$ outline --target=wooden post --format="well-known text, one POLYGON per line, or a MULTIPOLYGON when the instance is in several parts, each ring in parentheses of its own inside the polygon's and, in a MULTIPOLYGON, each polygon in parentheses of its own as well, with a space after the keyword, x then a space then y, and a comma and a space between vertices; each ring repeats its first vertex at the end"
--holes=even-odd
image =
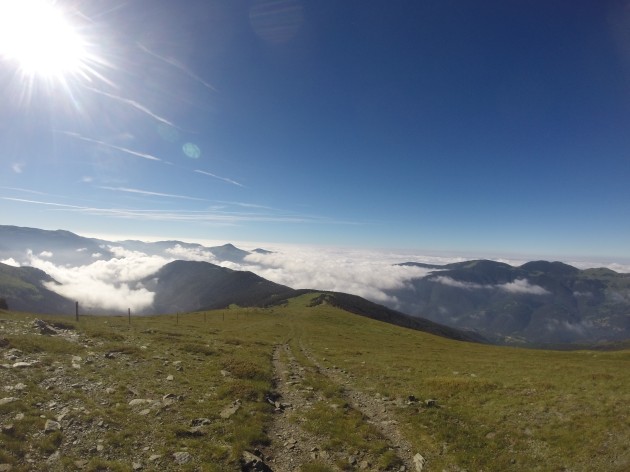
POLYGON ((77 300, 75 303, 75 313, 76 321, 79 321, 79 303, 77 300))
POLYGON ((128 308, 128 321, 130 325, 131 322, 131 317, 130 308, 128 308))
POLYGON ((179 320, 179 312, 177 312, 176 319, 176 324, 178 324, 179 320))

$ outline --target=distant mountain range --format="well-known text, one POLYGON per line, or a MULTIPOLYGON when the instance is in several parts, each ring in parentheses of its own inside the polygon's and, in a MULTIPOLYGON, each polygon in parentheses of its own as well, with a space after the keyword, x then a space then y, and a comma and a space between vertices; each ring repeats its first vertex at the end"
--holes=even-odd
POLYGON ((436 322, 463 329, 473 329, 498 342, 562 343, 616 341, 630 338, 630 274, 621 274, 605 268, 581 270, 560 262, 534 261, 515 267, 502 263, 486 260, 478 260, 440 266, 436 265, 413 263, 404 264, 433 270, 428 276, 411 280, 406 288, 388 291, 389 295, 396 297, 398 309, 406 313, 425 317, 436 322))
MULTIPOLYGON (((264 279, 251 272, 230 270, 207 262, 191 261, 175 261, 165 265, 157 273, 139 282, 156 294, 149 314, 165 314, 226 308, 231 305, 263 307, 286 303, 290 299, 309 292, 320 293, 312 290, 296 290, 264 279)), ((56 283, 52 278, 40 270, 28 267, 13 267, 0 263, 0 296, 8 301, 9 308, 14 310, 50 314, 75 314, 75 303, 46 288, 45 284, 56 283)), ((326 292, 320 303, 329 303, 341 309, 377 320, 458 340, 474 342, 485 342, 484 338, 475 333, 452 328, 417 317, 411 317, 359 297, 347 294, 326 292)))
MULTIPOLYGON (((28 260, 28 254, 39 255, 53 261, 56 265, 73 266, 87 265, 97 261, 106 261, 117 256, 117 247, 127 251, 138 251, 150 256, 158 256, 176 258, 181 252, 196 253, 201 257, 214 257, 218 261, 241 262, 250 252, 242 250, 230 244, 213 247, 207 247, 200 244, 177 241, 169 241, 147 242, 134 240, 114 241, 83 237, 67 231, 61 230, 54 231, 23 227, 0 225, 0 260, 14 259, 18 264, 28 260)), ((265 253, 271 252, 263 249, 256 249, 252 252, 265 253)))
MULTIPOLYGON (((613 342, 630 339, 630 274, 621 274, 605 268, 581 270, 560 262, 534 261, 518 267, 487 260, 477 260, 444 265, 437 265, 408 262, 400 264, 428 269, 428 275, 408 280, 403 288, 384 290, 390 298, 387 307, 350 294, 325 292, 321 301, 360 315, 452 338, 479 341, 486 339, 499 343, 551 345, 555 344, 613 342)), ((242 306, 266 306, 282 302, 300 294, 320 290, 297 290, 267 280, 251 272, 232 270, 217 264, 232 263, 236 268, 251 253, 229 244, 213 247, 176 241, 146 242, 129 240, 113 242, 80 236, 66 231, 49 231, 11 226, 0 226, 0 259, 24 265, 33 255, 69 269, 136 253, 163 257, 166 262, 153 273, 132 282, 131 287, 139 287, 153 293, 153 304, 144 310, 147 315, 221 308, 234 304, 242 306), (198 260, 176 260, 181 258, 198 260)), ((46 273, 31 267, 15 267, 0 263, 0 296, 6 299, 11 309, 45 313, 74 313, 74 300, 69 300, 56 293, 57 283, 46 273)), ((268 254, 265 249, 255 249, 253 253, 268 254)))

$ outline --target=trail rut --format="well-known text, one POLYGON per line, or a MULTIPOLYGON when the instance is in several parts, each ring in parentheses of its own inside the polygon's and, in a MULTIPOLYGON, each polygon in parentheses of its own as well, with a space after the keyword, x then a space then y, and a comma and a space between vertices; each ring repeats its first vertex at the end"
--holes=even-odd
MULTIPOLYGON (((382 401, 354 388, 346 375, 333 369, 323 368, 312 353, 303 347, 299 346, 300 357, 307 362, 302 363, 297 359, 289 342, 275 346, 273 354, 274 382, 275 390, 268 396, 268 401, 274 404, 275 412, 274 420, 267 431, 272 443, 262 451, 265 462, 274 472, 293 472, 302 470, 307 464, 323 466, 332 471, 351 470, 364 470, 377 471, 381 470, 414 471, 413 454, 410 445, 402 435, 389 409, 382 401), (375 456, 373 451, 364 451, 348 443, 340 446, 338 441, 333 444, 328 437, 315 434, 309 430, 306 416, 316 403, 327 401, 323 392, 308 384, 307 376, 319 376, 325 381, 339 387, 345 402, 345 409, 353 409, 360 413, 362 421, 366 422, 387 445, 388 450, 393 452, 398 458, 396 467, 385 468, 379 465, 379 458, 375 456)), ((341 409, 338 414, 343 415, 345 410, 341 409)), ((349 436, 355 431, 347 431, 349 436)))

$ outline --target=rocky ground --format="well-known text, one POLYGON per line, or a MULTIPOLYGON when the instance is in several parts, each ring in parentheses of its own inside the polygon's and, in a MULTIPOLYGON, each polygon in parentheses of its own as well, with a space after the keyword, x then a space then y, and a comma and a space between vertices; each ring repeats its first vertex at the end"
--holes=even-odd
MULTIPOLYGON (((0 472, 34 470, 102 470, 226 470, 219 466, 207 469, 185 441, 210 439, 212 429, 220 430, 220 422, 229 423, 245 412, 240 397, 223 404, 215 416, 186 419, 183 406, 193 398, 200 404, 212 397, 217 387, 208 387, 209 393, 193 391, 177 382, 191 371, 189 362, 200 363, 202 358, 192 355, 187 363, 171 354, 145 355, 146 346, 128 346, 129 340, 118 344, 118 349, 110 350, 106 340, 90 336, 68 324, 36 320, 0 320, 0 443, 6 450, 0 452, 0 472), (151 375, 156 364, 159 389, 153 391, 138 379, 151 375), (179 439, 169 445, 154 428, 170 429, 179 439), (119 413, 131 424, 122 427, 119 413)), ((236 462, 243 471, 272 471, 276 472, 366 470, 422 471, 425 462, 423 456, 413 451, 399 430, 391 410, 404 406, 403 402, 364 393, 353 388, 349 373, 333 367, 322 367, 314 356, 300 345, 287 342, 273 347, 272 363, 273 387, 263 399, 274 412, 264 428, 268 443, 244 451, 236 462), (351 430, 345 430, 348 416, 355 419, 351 430), (327 418, 318 425, 322 410, 327 418), (385 452, 389 462, 382 463, 385 452), (370 447, 369 440, 379 447, 370 447)), ((233 381, 231 372, 221 369, 221 381, 228 385, 233 381)), ((228 443, 225 451, 234 450, 228 443)))
POLYGON ((392 405, 392 400, 380 396, 372 396, 351 387, 351 382, 346 372, 336 368, 322 368, 314 357, 300 345, 301 358, 308 362, 300 363, 293 354, 291 345, 286 343, 276 347, 273 358, 275 394, 269 401, 274 403, 276 415, 269 432, 272 441, 270 446, 261 451, 260 457, 265 465, 259 465, 262 471, 265 467, 276 472, 289 472, 298 470, 306 464, 315 464, 326 467, 330 470, 384 470, 378 464, 378 459, 369 451, 351 448, 333 453, 327 451, 327 437, 315 434, 306 427, 307 421, 305 416, 313 407, 316 402, 327 402, 325 394, 310 385, 307 378, 307 374, 325 377, 340 392, 343 403, 328 403, 328 407, 338 410, 355 409, 361 416, 362 420, 370 424, 376 432, 387 444, 388 449, 394 453, 396 466, 390 469, 401 471, 422 471, 426 460, 419 453, 413 454, 410 446, 401 433, 389 409, 392 405))

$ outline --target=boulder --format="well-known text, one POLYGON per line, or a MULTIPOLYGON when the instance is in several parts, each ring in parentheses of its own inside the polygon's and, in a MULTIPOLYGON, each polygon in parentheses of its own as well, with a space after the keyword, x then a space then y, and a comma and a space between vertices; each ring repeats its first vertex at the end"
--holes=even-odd
POLYGON ((192 457, 190 453, 185 451, 179 451, 181 452, 177 452, 173 453, 173 458, 176 464, 181 465, 185 464, 191 461, 192 457))
POLYGON ((247 451, 244 451, 241 458, 242 466, 241 470, 245 472, 273 472, 271 468, 263 461, 261 457, 247 451))
POLYGON ((49 433, 61 430, 61 424, 58 422, 53 420, 47 419, 44 428, 44 433, 49 433))
POLYGON ((413 456, 413 462, 416 472, 422 472, 424 466, 426 462, 426 461, 423 456, 419 453, 418 453, 413 456))
POLYGON ((38 319, 34 320, 33 325, 38 329, 41 334, 46 335, 55 335, 59 334, 58 330, 56 329, 46 322, 43 320, 38 319))

